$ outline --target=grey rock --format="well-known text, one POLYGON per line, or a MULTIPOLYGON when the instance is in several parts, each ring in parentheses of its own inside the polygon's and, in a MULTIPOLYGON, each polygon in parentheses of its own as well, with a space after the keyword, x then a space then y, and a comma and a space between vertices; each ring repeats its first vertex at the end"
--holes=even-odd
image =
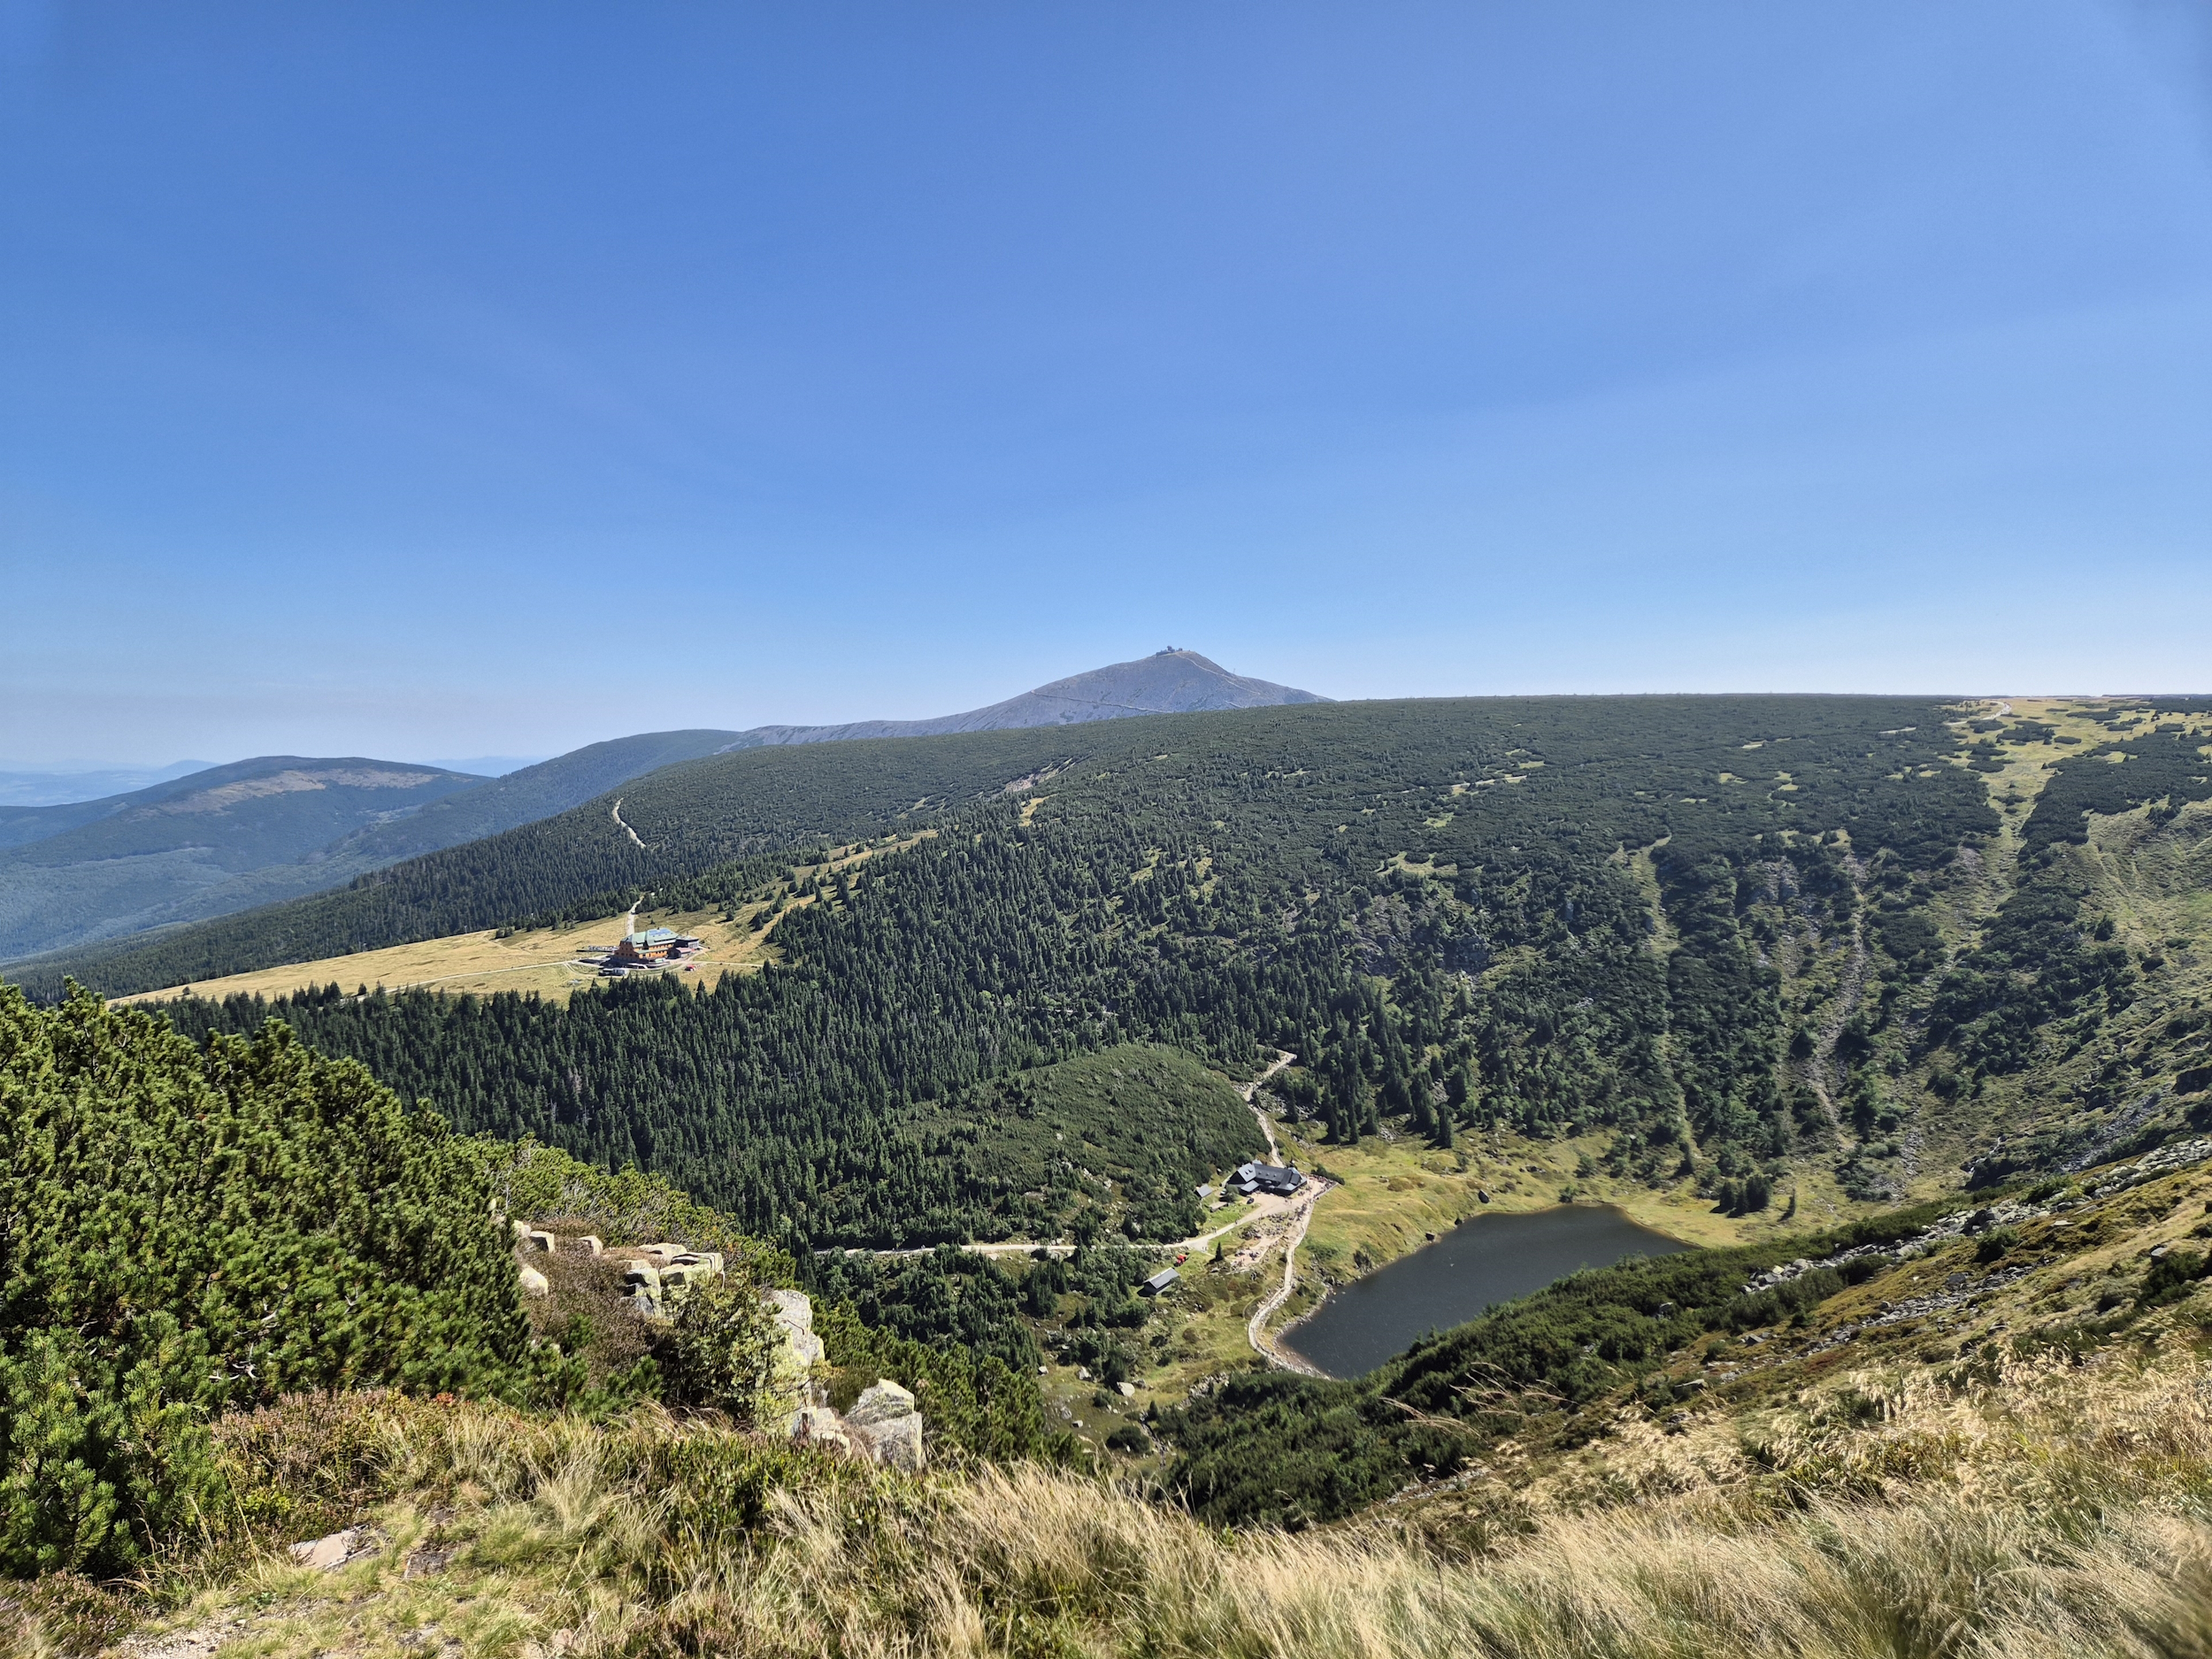
POLYGON ((813 1389, 813 1369, 823 1362, 826 1353, 821 1339, 813 1332, 811 1302, 802 1293, 791 1290, 770 1290, 762 1298, 773 1317, 777 1331, 777 1347, 772 1358, 769 1389, 772 1398, 763 1404, 762 1417, 766 1423, 780 1419, 795 1433, 800 1413, 809 1407, 813 1389))
POLYGON ((792 1417, 790 1434, 794 1440, 817 1448, 852 1455, 857 1450, 853 1434, 843 1418, 830 1407, 811 1405, 800 1408, 792 1417))
POLYGON ((877 1461, 887 1467, 918 1470, 924 1467, 926 1457, 922 1419, 914 1395, 897 1383, 884 1379, 864 1391, 845 1421, 849 1431, 865 1441, 877 1461))
POLYGON ((296 1564, 320 1571, 332 1571, 375 1548, 374 1538, 365 1527, 351 1527, 319 1539, 290 1544, 288 1553, 296 1564))

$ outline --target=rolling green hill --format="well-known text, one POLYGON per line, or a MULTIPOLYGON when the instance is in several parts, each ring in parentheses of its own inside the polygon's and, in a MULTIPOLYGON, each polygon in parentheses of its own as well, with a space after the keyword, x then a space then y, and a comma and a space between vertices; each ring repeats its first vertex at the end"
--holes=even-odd
MULTIPOLYGON (((1594 1171, 1758 1213, 1791 1188, 1839 1211, 2147 1145, 2200 1116, 2205 1086, 2206 712, 2196 705, 2047 704, 2024 714, 1903 698, 1497 699, 1278 707, 1057 730, 746 751, 692 762, 625 786, 620 823, 601 804, 391 871, 376 887, 326 899, 391 930, 622 911, 638 896, 770 924, 780 965, 695 995, 668 981, 620 984, 557 1007, 519 997, 309 996, 274 1007, 310 1038, 478 1127, 666 1171, 768 1236, 830 1242, 1004 1229, 1026 1212, 974 1162, 903 1165, 911 1110, 1130 1041, 1169 1045, 1246 1075, 1269 1047, 1297 1053, 1283 1096, 1341 1141, 1389 1128, 1444 1143, 1468 1127, 1604 1138, 1594 1171), (794 872, 829 840, 921 823, 940 833, 838 877, 794 872)), ((271 1009, 181 1003, 187 1025, 248 1029, 271 1009)), ((204 964, 272 943, 241 929, 204 934, 204 964)))
POLYGON ((481 780, 438 768, 365 758, 317 758, 272 756, 210 769, 107 800, 10 813, 3 828, 18 841, 0 854, 0 961, 219 913, 328 887, 368 866, 371 861, 343 848, 346 839, 471 788, 481 780))
MULTIPOLYGON (((35 865, 19 884, 26 910, 68 918, 13 948, 0 935, 0 961, 39 952, 43 959, 21 967, 23 981, 50 990, 70 971, 95 983, 145 989, 495 926, 518 909, 561 908, 614 883, 703 868, 697 849, 687 844, 657 860, 614 824, 615 792, 634 778, 689 760, 752 748, 842 744, 858 739, 1066 726, 1156 713, 1319 702, 1312 694, 1233 674, 1194 652, 1171 650, 1067 678, 980 710, 926 720, 653 733, 602 742, 355 826, 333 841, 288 852, 279 867, 203 887, 184 902, 109 895, 93 880, 65 881, 35 865), (334 888, 350 879, 356 893, 258 915, 238 927, 170 928, 160 937, 83 952, 65 948, 334 888), (388 875, 385 867, 554 818, 588 801, 590 808, 539 833, 388 875)), ((808 772, 724 772, 725 848, 706 860, 879 821, 910 785, 937 802, 964 795, 996 766, 988 748, 808 772), (748 799, 755 783, 778 798, 748 799)), ((0 812, 0 842, 45 836, 104 815, 109 803, 0 812)), ((104 879, 129 886, 120 871, 104 879)))
POLYGON ((572 912, 580 918, 621 914, 634 895, 653 883, 703 872, 739 854, 788 855, 828 840, 847 840, 889 825, 933 823, 953 800, 965 802, 1056 756, 1062 740, 1043 733, 991 733, 963 737, 754 749, 694 761, 657 772, 639 801, 634 785, 539 822, 380 870, 339 890, 167 933, 157 938, 52 956, 17 965, 13 975, 35 995, 56 995, 65 973, 116 995, 572 912), (618 799, 626 824, 644 811, 655 841, 641 846, 612 816, 618 799), (670 833, 694 802, 710 819, 670 833))
MULTIPOLYGON (((930 814, 942 833, 837 883, 774 926, 785 966, 693 997, 664 981, 576 998, 566 1010, 513 999, 307 999, 282 1010, 313 1041, 365 1060, 466 1125, 538 1137, 611 1162, 635 1156, 773 1234, 852 1237, 852 1221, 910 1218, 919 1210, 879 1177, 844 1225, 818 1234, 818 1189, 842 1190, 846 1169, 904 1107, 1044 1063, 1134 1039, 1169 1043, 1235 1069, 1286 1046, 1306 1061, 1301 1080, 1312 1108, 1343 1137, 1371 1132, 1384 1118, 1445 1134, 1448 1122, 1499 1122, 1532 1133, 1609 1124, 1624 1166, 1671 1180, 1686 1158, 1703 1181, 1743 1180, 1836 1133, 1783 1063, 1793 1011, 1740 913, 1734 872, 1764 866, 1857 902, 1849 862, 1924 911, 1962 848, 1995 828, 1980 776, 1948 757, 1963 740, 1924 702, 1839 699, 1486 700, 1317 705, 1120 723, 1057 732, 755 750, 674 767, 625 788, 622 825, 595 808, 395 872, 393 885, 454 892, 486 911, 623 907, 648 884, 668 903, 744 905, 787 889, 780 855, 840 815, 865 830, 930 814)), ((1844 945, 1816 954, 1798 998, 1824 1019, 1844 945)), ((180 1018, 250 1025, 258 1009, 183 1007, 180 1018)), ((1005 1198, 970 1188, 962 1203, 1005 1209, 1005 1198)))
POLYGON ((741 734, 716 730, 649 733, 597 743, 493 780, 400 763, 269 757, 219 767, 112 799, 0 812, 0 962, 158 931, 163 937, 194 922, 326 891, 410 856, 464 843, 562 811, 644 772, 725 749, 741 734), (368 787, 335 780, 341 774, 384 780, 368 787), (422 780, 403 787, 390 781, 402 776, 422 780))
POLYGON ((361 829, 333 850, 375 867, 471 841, 560 813, 655 770, 721 751, 742 735, 735 732, 695 729, 645 733, 591 744, 462 790, 403 819, 361 829))

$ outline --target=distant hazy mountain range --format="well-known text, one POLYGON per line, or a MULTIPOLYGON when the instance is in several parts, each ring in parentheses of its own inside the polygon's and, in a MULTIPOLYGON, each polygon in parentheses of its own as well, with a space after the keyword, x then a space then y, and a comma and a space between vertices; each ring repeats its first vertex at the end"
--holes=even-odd
POLYGON ((831 726, 769 726, 738 731, 701 729, 641 734, 590 745, 447 798, 410 817, 363 832, 346 849, 380 864, 471 841, 553 815, 665 765, 746 748, 1060 725, 1148 715, 1325 701, 1310 692, 1235 675, 1194 651, 1167 650, 1137 661, 1113 664, 1050 683, 987 708, 922 720, 872 720, 831 726))
POLYGON ((361 757, 267 757, 212 768, 102 801, 0 810, 0 956, 16 956, 216 915, 334 885, 370 866, 343 854, 345 838, 483 780, 432 767, 361 757))
MULTIPOLYGON (((0 762, 0 810, 84 803, 118 795, 209 768, 211 763, 201 760, 187 760, 158 767, 73 764, 38 766, 0 762)), ((488 771, 481 768, 452 767, 463 771, 488 771)))
POLYGON ((368 759, 268 757, 222 765, 98 800, 0 810, 0 963, 213 916, 336 887, 376 869, 553 816, 662 767, 738 749, 1061 725, 1140 716, 1324 701, 1310 692, 1233 674, 1197 653, 1172 649, 1058 680, 988 707, 932 719, 644 733, 594 744, 491 780, 436 765, 368 759))

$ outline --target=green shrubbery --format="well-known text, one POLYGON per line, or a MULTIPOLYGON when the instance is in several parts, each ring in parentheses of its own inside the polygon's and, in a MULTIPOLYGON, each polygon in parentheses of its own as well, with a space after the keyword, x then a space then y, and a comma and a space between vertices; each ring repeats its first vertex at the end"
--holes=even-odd
POLYGON ((673 1403, 722 1412, 739 1426, 757 1428, 801 1402, 778 1391, 777 1356, 780 1330, 753 1275, 741 1269, 690 1288, 681 1300, 670 1327, 657 1345, 667 1398, 673 1403))
POLYGON ((1041 1395, 1033 1375, 1018 1372, 997 1357, 945 1343, 925 1342, 866 1325, 849 1305, 818 1310, 814 1325, 833 1371, 831 1404, 848 1409, 864 1388, 879 1379, 891 1379, 915 1394, 936 1455, 1001 1462, 1035 1457, 1064 1459, 1074 1454, 1073 1436, 1046 1428, 1041 1395))
POLYGON ((838 1252, 810 1260, 808 1287, 820 1304, 849 1304, 864 1325, 893 1336, 937 1347, 958 1347, 976 1357, 995 1356, 1015 1371, 1033 1371, 1041 1358, 1034 1336, 1020 1317, 1029 1279, 1019 1280, 987 1256, 943 1246, 925 1256, 880 1257, 870 1254, 838 1252))
POLYGON ((250 1041, 219 1035, 197 1048, 154 1015, 110 1010, 84 993, 47 1011, 0 986, 0 1571, 119 1571, 158 1537, 194 1525, 216 1491, 208 1425, 224 1409, 262 1404, 289 1392, 377 1386, 503 1395, 562 1392, 566 1379, 557 1360, 532 1351, 503 1225, 490 1213, 490 1190, 465 1149, 434 1116, 409 1110, 357 1064, 321 1060, 273 1024, 250 1041))
MULTIPOLYGON (((455 1138, 436 1116, 407 1109, 356 1064, 323 1060, 273 1022, 250 1040, 218 1033, 198 1048, 155 1014, 110 1010, 84 993, 48 1011, 0 990, 0 1573, 114 1572, 239 1502, 215 1453, 215 1419, 293 1395, 380 1388, 603 1410, 653 1393, 750 1425, 764 1414, 778 1333, 760 1292, 791 1281, 792 1263, 655 1176, 594 1171, 554 1149, 455 1138), (579 1314, 536 1344, 520 1298, 505 1210, 538 1221, 564 1217, 612 1239, 667 1237, 725 1252, 726 1275, 690 1293, 673 1324, 619 1367, 586 1363, 590 1317, 579 1314)), ((943 1340, 950 1329, 925 1305, 906 1319, 913 1334, 872 1328, 850 1307, 826 1308, 820 1325, 842 1382, 894 1377, 921 1397, 937 1447, 980 1458, 1051 1454, 1036 1382, 1025 1365, 943 1340)), ((1005 1289, 972 1337, 1032 1358, 1007 1280, 990 1264, 964 1259, 1005 1289)), ((544 1263, 559 1284, 602 1264, 563 1255, 544 1263)), ((558 1295, 533 1306, 529 1316, 561 1325, 558 1295)))

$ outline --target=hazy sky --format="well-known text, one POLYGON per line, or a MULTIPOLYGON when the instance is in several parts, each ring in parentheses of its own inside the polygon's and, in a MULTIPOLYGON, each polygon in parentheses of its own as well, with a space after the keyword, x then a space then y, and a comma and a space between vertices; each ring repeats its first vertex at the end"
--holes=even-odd
POLYGON ((280 751, 418 756, 547 752, 641 728, 938 714, 1171 643, 1331 695, 1637 689, 2212 690, 2212 11, 2198 0, 1855 4, 0 4, 0 757, 146 761, 280 751))

